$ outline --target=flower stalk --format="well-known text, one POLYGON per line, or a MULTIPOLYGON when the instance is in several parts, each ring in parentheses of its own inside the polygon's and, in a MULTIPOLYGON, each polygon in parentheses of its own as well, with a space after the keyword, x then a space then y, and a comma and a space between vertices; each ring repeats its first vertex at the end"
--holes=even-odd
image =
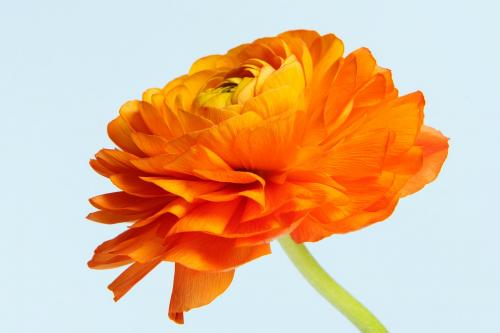
POLYGON ((308 282, 329 302, 357 327, 362 333, 388 333, 388 331, 378 319, 365 307, 331 277, 328 274, 315 259, 304 245, 295 243, 289 235, 279 238, 279 242, 287 255, 308 282))

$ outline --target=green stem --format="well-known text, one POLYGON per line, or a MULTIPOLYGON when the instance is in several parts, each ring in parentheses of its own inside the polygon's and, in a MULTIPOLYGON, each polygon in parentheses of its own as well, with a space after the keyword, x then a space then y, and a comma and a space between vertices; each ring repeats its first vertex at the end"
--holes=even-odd
POLYGON ((363 333, 388 333, 387 329, 380 323, 374 315, 332 278, 328 275, 307 249, 304 245, 295 243, 288 235, 279 239, 280 244, 288 256, 308 282, 326 299, 346 317, 363 333))

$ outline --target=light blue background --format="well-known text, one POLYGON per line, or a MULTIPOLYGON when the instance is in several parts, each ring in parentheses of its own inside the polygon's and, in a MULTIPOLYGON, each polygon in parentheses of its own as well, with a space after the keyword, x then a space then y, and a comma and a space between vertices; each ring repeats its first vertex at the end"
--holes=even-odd
POLYGON ((328 271, 377 314, 392 332, 500 332, 499 201, 500 77, 499 8, 495 1, 299 1, 137 1, 0 1, 1 228, 0 331, 5 333, 172 332, 357 332, 354 328, 311 289, 295 270, 278 246, 273 246, 274 254, 240 268, 231 289, 209 306, 186 314, 187 324, 179 327, 168 321, 167 312, 173 269, 166 263, 147 277, 116 305, 106 287, 120 271, 91 271, 85 266, 95 246, 118 233, 123 227, 109 227, 84 220, 91 208, 86 198, 114 189, 107 181, 90 170, 87 161, 100 147, 112 147, 104 129, 124 101, 139 97, 144 88, 160 86, 186 71, 192 61, 206 54, 223 52, 232 46, 293 28, 312 28, 324 33, 333 32, 345 41, 347 51, 368 45, 381 65, 392 69, 401 93, 422 89, 427 99, 426 122, 451 137, 450 156, 438 181, 421 192, 401 202, 395 214, 387 221, 353 234, 333 237, 310 247, 328 271))

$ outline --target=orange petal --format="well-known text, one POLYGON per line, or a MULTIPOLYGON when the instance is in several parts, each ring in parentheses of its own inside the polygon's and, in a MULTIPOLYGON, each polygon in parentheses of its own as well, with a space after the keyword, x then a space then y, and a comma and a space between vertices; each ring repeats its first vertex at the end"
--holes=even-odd
POLYGON ((203 179, 205 179, 219 182, 241 184, 248 184, 258 182, 263 186, 265 185, 265 180, 257 174, 251 172, 230 170, 202 170, 196 169, 192 171, 194 175, 203 179))
POLYGON ((290 86, 284 86, 278 88, 266 91, 247 101, 243 107, 243 112, 253 111, 258 114, 264 119, 289 111, 296 110, 299 106, 299 93, 290 86))
MULTIPOLYGON (((397 198, 380 209, 371 211, 367 210, 358 212, 357 214, 350 215, 344 219, 332 220, 326 218, 320 214, 314 214, 303 220, 301 224, 291 233, 291 237, 298 243, 309 242, 315 242, 320 240, 333 234, 345 233, 357 230, 379 221, 382 221, 391 215, 397 203, 397 198)), ((329 211, 330 215, 335 212, 329 211)))
POLYGON ((201 71, 214 69, 220 67, 226 66, 231 64, 229 58, 221 55, 210 55, 199 59, 193 63, 189 71, 190 75, 201 71))
POLYGON ((419 171, 422 167, 423 161, 423 149, 418 146, 414 146, 404 153, 392 158, 387 158, 384 164, 384 170, 390 171, 394 172, 398 174, 405 174, 412 175, 419 171))
POLYGON ((168 153, 169 149, 169 144, 168 140, 160 136, 156 135, 150 135, 142 133, 132 133, 131 137, 133 141, 139 149, 149 156, 153 156, 168 153))
POLYGON ((331 234, 328 230, 328 227, 323 223, 322 223, 313 216, 306 216, 300 224, 290 235, 296 243, 313 242, 324 238, 331 234))
POLYGON ((129 264, 133 262, 129 257, 125 255, 121 255, 106 253, 97 253, 93 256, 92 260, 88 262, 88 266, 93 269, 107 269, 114 268, 129 264))
POLYGON ((159 155, 151 157, 136 159, 131 161, 135 168, 144 173, 156 175, 171 175, 171 173, 164 169, 164 166, 178 158, 178 154, 162 154, 164 155, 159 155))
POLYGON ((287 59, 285 61, 280 68, 269 75, 263 84, 257 92, 259 93, 288 86, 297 92, 302 92, 305 86, 305 78, 303 70, 301 64, 297 61, 296 57, 292 55, 287 59))
POLYGON ((210 273, 193 270, 179 264, 175 264, 175 271, 174 280, 169 309, 169 318, 180 324, 184 323, 183 313, 195 308, 203 306, 210 303, 227 289, 231 283, 234 275, 234 270, 219 272, 210 272, 210 273))
POLYGON ((108 287, 114 294, 114 300, 117 301, 124 295, 138 282, 161 262, 159 261, 154 261, 146 263, 135 263, 130 266, 113 281, 108 287))
POLYGON ((220 190, 202 195, 198 197, 199 199, 214 202, 226 202, 235 200, 244 197, 251 199, 260 205, 265 207, 265 192, 263 187, 259 184, 253 184, 245 186, 232 186, 230 185, 226 186, 220 190))
POLYGON ((136 145, 131 138, 131 134, 133 131, 124 119, 120 116, 111 121, 108 125, 108 134, 112 141, 119 147, 128 152, 138 156, 144 156, 144 154, 136 145))
POLYGON ((158 228, 158 224, 153 224, 153 223, 146 226, 140 228, 128 229, 112 239, 108 240, 104 242, 95 249, 94 256, 104 253, 112 254, 110 253, 128 255, 127 253, 118 253, 117 249, 124 247, 124 244, 131 243, 140 243, 149 235, 155 233, 158 228))
POLYGON ((413 146, 423 122, 423 108, 425 103, 423 94, 419 91, 413 93, 400 97, 396 99, 387 101, 371 108, 365 108, 364 112, 358 114, 354 117, 346 118, 342 125, 332 133, 328 143, 324 143, 326 148, 337 139, 352 135, 357 135, 364 132, 380 130, 391 133, 387 147, 387 157, 395 157, 405 152, 413 146))
POLYGON ((161 91, 159 92, 155 91, 156 94, 149 97, 151 103, 159 104, 158 108, 151 104, 146 102, 141 102, 138 107, 142 117, 147 126, 152 133, 166 138, 172 138, 172 133, 166 121, 167 121, 164 115, 163 104, 159 100, 163 101, 164 97, 161 95, 161 91))
POLYGON ((103 170, 108 173, 108 177, 113 174, 128 173, 132 173, 136 172, 135 168, 131 161, 138 158, 135 155, 122 151, 114 149, 101 149, 96 155, 96 160, 90 165, 96 166, 99 170, 103 170))
POLYGON ((190 175, 194 174, 194 170, 206 170, 213 171, 226 170, 231 170, 230 166, 216 153, 212 150, 202 145, 194 145, 188 150, 169 163, 164 163, 163 169, 171 172, 190 175))
POLYGON ((113 239, 105 242, 96 249, 92 262, 102 254, 111 254, 128 256, 136 262, 144 263, 162 258, 166 250, 165 243, 165 237, 171 227, 177 219, 171 215, 166 215, 157 219, 153 222, 143 227, 131 228, 113 239))
POLYGON ((273 67, 278 68, 282 60, 286 58, 290 55, 289 49, 282 39, 267 37, 263 37, 265 38, 260 38, 256 40, 251 44, 247 44, 246 50, 248 55, 253 56, 250 52, 251 52, 255 44, 261 45, 269 49, 274 57, 271 59, 267 57, 262 59, 271 64, 272 62, 273 67))
POLYGON ((357 91, 354 97, 354 105, 356 108, 372 106, 383 101, 385 99, 391 99, 397 96, 397 92, 394 87, 390 70, 385 70, 381 70, 370 79, 361 89, 357 91))
POLYGON ((285 37, 291 37, 295 38, 300 39, 306 43, 307 45, 311 45, 312 43, 315 39, 320 37, 319 33, 313 30, 297 29, 293 30, 287 31, 278 35, 278 37, 282 38, 285 37))
POLYGON ((309 110, 309 122, 317 122, 323 124, 325 104, 329 92, 328 88, 334 80, 343 61, 342 55, 344 50, 343 43, 335 35, 329 34, 314 40, 311 46, 310 51, 314 67, 312 81, 308 90, 313 92, 310 97, 309 110))
POLYGON ((394 133, 394 136, 388 146, 388 156, 394 156, 405 152, 413 146, 422 125, 423 119, 423 110, 425 102, 423 94, 419 91, 400 97, 390 102, 390 106, 378 111, 369 116, 374 118, 369 119, 366 124, 362 126, 361 130, 380 128, 384 128, 394 133))
MULTIPOLYGON (((213 154, 217 156, 226 163, 231 165, 234 168, 238 168, 241 164, 238 152, 234 150, 235 142, 240 133, 254 126, 262 121, 262 118, 254 112, 246 112, 242 114, 231 118, 218 124, 219 125, 213 127, 199 137, 198 140, 199 145, 206 147, 211 150, 213 154)), ((203 169, 194 165, 191 169, 203 169)), ((229 166, 227 169, 231 169, 229 166)))
POLYGON ((139 177, 134 175, 121 174, 117 174, 110 177, 110 179, 113 183, 116 186, 122 190, 132 195, 148 198, 151 197, 172 196, 165 191, 161 188, 151 183, 144 181, 139 177))
POLYGON ((304 73, 306 80, 306 84, 310 84, 312 79, 313 69, 313 60, 309 49, 312 43, 315 39, 319 37, 317 33, 310 31, 299 31, 289 34, 287 33, 279 35, 280 38, 284 40, 291 50, 291 52, 295 55, 302 65, 304 73))
POLYGON ((408 182, 402 190, 401 195, 404 196, 411 194, 423 188, 427 184, 433 181, 439 173, 448 153, 448 139, 440 132, 430 127, 423 126, 421 131, 416 141, 416 145, 423 149, 423 163, 421 168, 408 182))
POLYGON ((237 209, 239 206, 239 200, 234 200, 229 202, 215 203, 217 202, 203 203, 200 204, 191 210, 176 223, 169 232, 170 235, 177 233, 194 232, 202 232, 212 234, 222 234, 227 225, 229 224, 233 216, 237 213, 237 209))
POLYGON ((395 208, 398 202, 398 198, 396 198, 392 201, 388 201, 384 199, 384 206, 377 209, 368 209, 358 214, 353 215, 346 218, 335 223, 331 223, 328 227, 330 234, 345 233, 358 230, 376 222, 383 221, 391 215, 395 208))
POLYGON ((219 108, 207 106, 199 107, 193 111, 197 114, 209 120, 214 124, 218 124, 233 117, 238 115, 240 113, 238 108, 242 107, 239 105, 231 105, 233 106, 223 108, 219 108))
POLYGON ((176 198, 170 202, 165 206, 161 209, 152 215, 147 217, 144 219, 138 221, 131 226, 131 228, 135 228, 142 227, 149 224, 154 222, 158 219, 167 214, 170 214, 178 218, 183 217, 187 212, 190 207, 190 203, 181 198, 176 198))
POLYGON ((283 213, 295 211, 299 212, 317 207, 329 201, 339 204, 343 203, 346 199, 345 195, 335 187, 324 184, 301 182, 286 182, 282 184, 270 183, 265 187, 265 207, 263 208, 258 204, 253 201, 248 201, 242 212, 240 219, 245 223, 251 223, 252 220, 258 219, 272 213, 283 213))
POLYGON ((87 215, 87 219, 97 222, 107 224, 112 224, 124 222, 130 222, 144 218, 148 216, 153 212, 149 211, 137 212, 126 210, 117 210, 113 211, 98 211, 91 213, 87 215))
POLYGON ((102 163, 95 159, 91 159, 89 162, 89 163, 93 170, 97 172, 99 174, 105 177, 108 177, 114 174, 116 172, 114 172, 102 163))
MULTIPOLYGON (((365 48, 361 48, 351 53, 340 66, 333 82, 330 86, 327 100, 325 105, 324 118, 325 123, 335 128, 348 116, 351 110, 350 104, 355 96, 357 91, 371 79, 375 73, 376 69, 376 62, 369 50, 365 48)), ((384 86, 385 89, 385 81, 384 86)))
POLYGON ((232 269, 238 266, 262 256, 272 253, 268 244, 263 244, 256 246, 237 247, 237 242, 233 239, 226 239, 211 235, 200 233, 184 233, 172 236, 171 247, 165 254, 164 260, 169 261, 176 262, 195 270, 204 271, 216 271, 232 269))
POLYGON ((307 211, 298 212, 296 211, 281 213, 283 212, 277 211, 271 214, 252 220, 243 222, 239 221, 235 221, 229 225, 224 232, 223 237, 236 238, 237 246, 247 246, 267 243, 278 236, 294 228, 303 217, 307 215, 307 211))
MULTIPOLYGON (((150 88, 146 90, 145 90, 142 95, 142 100, 147 103, 151 103, 153 96, 160 94, 162 94, 162 89, 156 88, 150 88)), ((145 119, 144 115, 143 118, 144 119, 145 119)))
POLYGON ((159 177, 139 177, 145 181, 154 184, 168 192, 181 197, 187 201, 192 202, 196 198, 201 195, 215 191, 220 189, 225 185, 222 183, 207 181, 200 181, 177 179, 171 179, 159 177))
POLYGON ((236 239, 238 246, 252 246, 269 243, 274 240, 283 235, 288 234, 292 231, 297 228, 297 227, 307 215, 307 212, 291 212, 287 213, 278 215, 281 221, 279 227, 268 228, 267 230, 260 230, 255 232, 251 235, 247 234, 242 237, 239 237, 236 239))
POLYGON ((141 102, 136 100, 126 102, 120 109, 119 112, 122 118, 128 125, 132 130, 132 132, 140 132, 149 134, 151 133, 149 129, 139 111, 141 102))
POLYGON ((364 132, 356 132, 344 139, 330 150, 325 158, 321 159, 317 167, 321 170, 326 170, 331 176, 350 177, 365 177, 375 175, 381 172, 385 158, 389 136, 389 133, 383 129, 364 132))
MULTIPOLYGON (((290 167, 292 162, 295 158, 299 147, 300 139, 299 123, 299 119, 302 114, 293 111, 283 113, 269 119, 253 128, 248 128, 240 131, 234 139, 234 143, 226 154, 226 157, 231 151, 232 157, 228 156, 227 158, 232 161, 231 165, 235 168, 242 168, 250 170, 283 170, 290 167), (273 150, 268 148, 273 146, 273 150)), ((217 153, 221 154, 220 149, 217 153)))
POLYGON ((313 80, 313 91, 321 90, 320 86, 324 76, 341 57, 344 51, 344 46, 341 40, 332 34, 327 34, 314 40, 311 47, 311 55, 315 66, 313 80))
POLYGON ((177 110, 176 115, 180 125, 184 133, 188 133, 204 129, 212 126, 214 123, 206 118, 200 116, 193 113, 181 110, 177 110))
POLYGON ((90 203, 95 207, 99 209, 106 210, 127 210, 139 212, 148 210, 162 206, 166 205, 170 198, 145 198, 134 196, 124 192, 114 192, 93 197, 89 199, 90 203))

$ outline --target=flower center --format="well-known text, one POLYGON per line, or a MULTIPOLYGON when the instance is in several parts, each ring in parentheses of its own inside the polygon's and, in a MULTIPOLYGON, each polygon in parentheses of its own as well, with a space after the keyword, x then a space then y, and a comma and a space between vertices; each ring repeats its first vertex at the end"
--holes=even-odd
POLYGON ((241 78, 234 77, 225 80, 215 88, 210 88, 203 91, 199 93, 197 97, 197 101, 200 106, 204 107, 208 107, 221 108, 234 104, 232 98, 239 84, 242 80, 241 78))

